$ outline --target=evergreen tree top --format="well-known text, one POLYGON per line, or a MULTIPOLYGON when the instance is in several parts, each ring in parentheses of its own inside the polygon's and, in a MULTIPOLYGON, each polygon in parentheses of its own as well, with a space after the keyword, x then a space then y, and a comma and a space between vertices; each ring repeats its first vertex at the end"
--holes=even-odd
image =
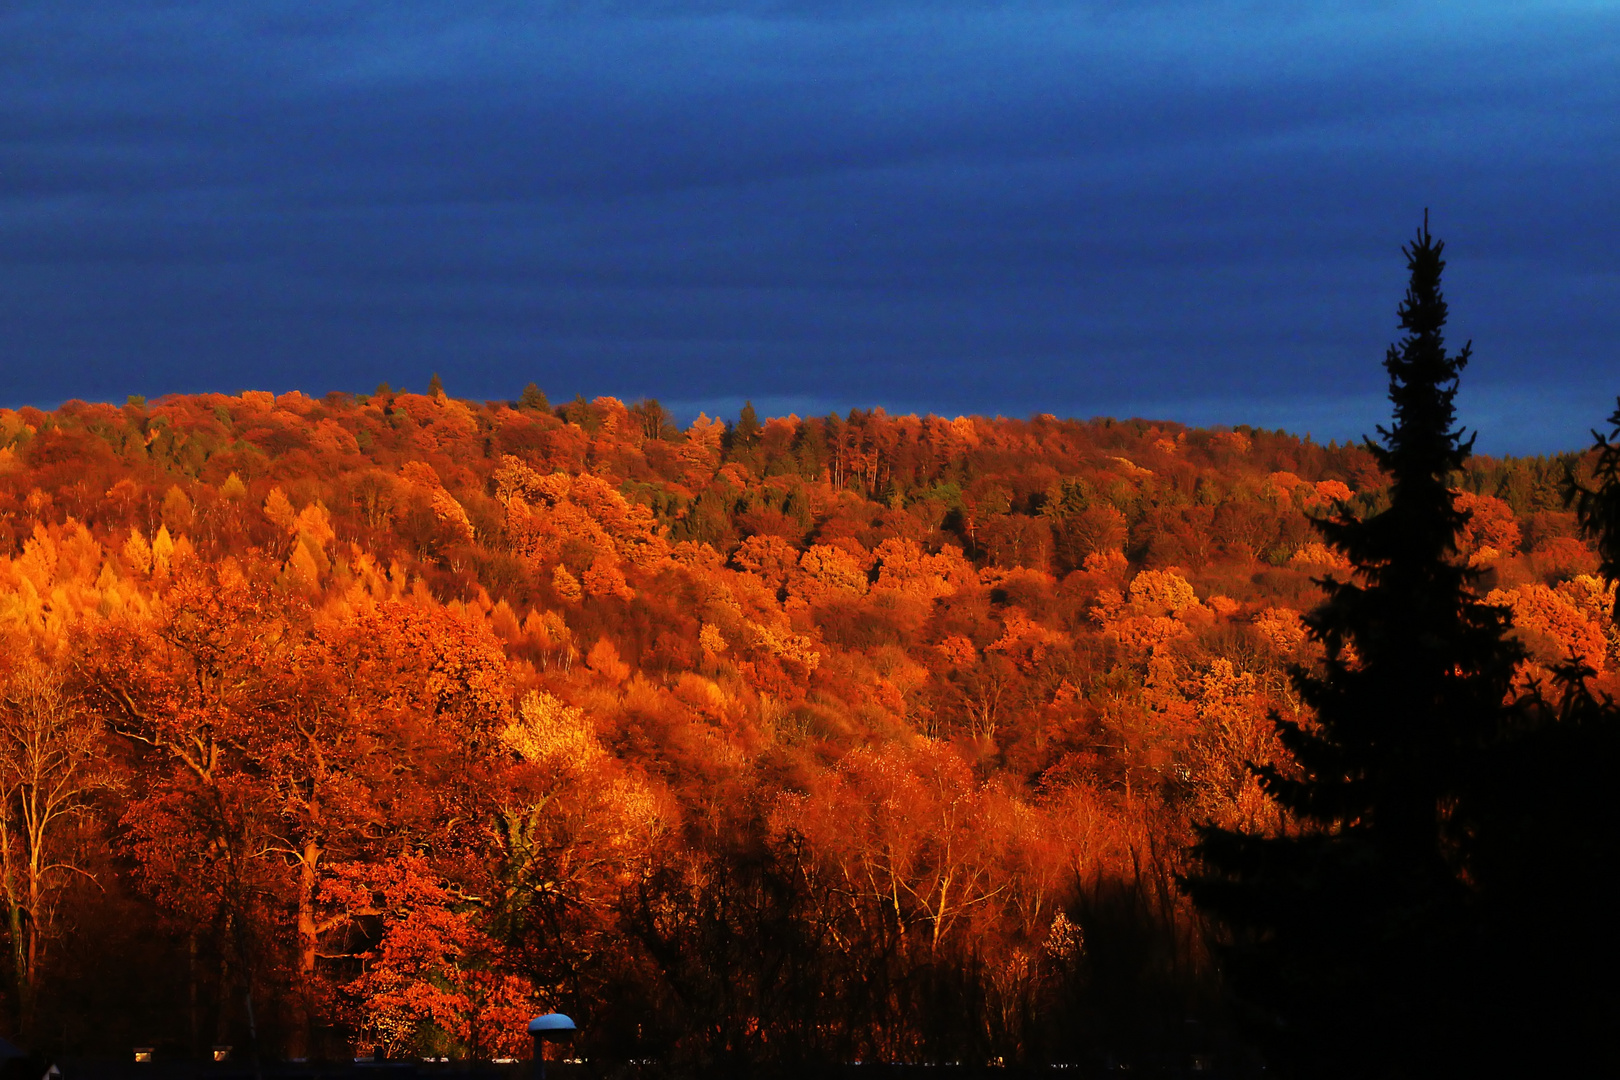
POLYGON ((1384 825, 1411 836, 1438 828, 1435 805, 1465 766, 1468 750, 1497 725, 1521 650, 1507 635, 1504 615, 1475 596, 1475 572, 1457 557, 1457 536, 1469 516, 1456 507, 1451 481, 1472 450, 1455 421, 1455 394, 1471 350, 1447 354, 1443 332, 1448 309, 1441 291, 1444 244, 1431 236, 1426 223, 1404 252, 1411 276, 1398 314, 1405 336, 1385 354, 1394 423, 1380 430, 1384 445, 1368 444, 1391 481, 1389 509, 1364 521, 1342 515, 1318 525, 1328 542, 1348 556, 1358 581, 1324 581, 1329 598, 1305 620, 1328 654, 1322 672, 1295 671, 1295 684, 1319 718, 1318 731, 1284 728, 1283 737, 1307 775, 1302 781, 1268 776, 1274 792, 1288 809, 1324 823, 1384 825))
POLYGON ((1448 354, 1443 333, 1448 311, 1441 289, 1444 243, 1431 236, 1426 217, 1413 242, 1402 248, 1410 274, 1407 291, 1397 313, 1404 338, 1387 349, 1385 362, 1394 424, 1377 428, 1383 444, 1365 439, 1365 445, 1390 479, 1390 508, 1365 523, 1342 518, 1321 525, 1326 540, 1345 553, 1365 579, 1408 591, 1441 578, 1456 578, 1444 591, 1455 591, 1472 578, 1465 568, 1448 566, 1456 551, 1456 535, 1467 519, 1455 506, 1450 484, 1471 453, 1473 442, 1455 422, 1455 399, 1459 378, 1471 356, 1471 342, 1454 354, 1448 354))
POLYGON ((1367 444, 1380 465, 1392 478, 1391 498, 1403 531, 1427 523, 1423 536, 1405 535, 1400 546, 1431 560, 1456 549, 1450 541, 1461 521, 1450 507, 1450 479, 1472 452, 1473 437, 1464 440, 1462 430, 1455 426, 1455 399, 1459 377, 1471 357, 1471 343, 1455 354, 1447 354, 1443 332, 1448 310, 1439 285, 1444 268, 1444 242, 1433 239, 1426 220, 1413 243, 1403 248, 1410 273, 1409 287, 1397 313, 1406 337, 1388 349, 1384 363, 1389 376, 1389 395, 1393 408, 1393 428, 1378 427, 1385 445, 1367 444))

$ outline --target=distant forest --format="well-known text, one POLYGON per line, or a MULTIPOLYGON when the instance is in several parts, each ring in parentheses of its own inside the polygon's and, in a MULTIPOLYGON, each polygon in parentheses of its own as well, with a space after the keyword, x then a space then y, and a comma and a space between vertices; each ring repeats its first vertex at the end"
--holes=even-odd
MULTIPOLYGON (((269 1057, 343 1058, 374 1044, 393 1056, 526 1057, 528 1017, 555 1008, 581 1021, 577 1053, 737 1071, 781 1061, 1149 1062, 1240 1053, 1208 927, 1181 887, 1200 824, 1254 832, 1286 824, 1249 766, 1283 762, 1273 719, 1306 715, 1290 669, 1324 659, 1301 618, 1351 566, 1312 523, 1326 515, 1372 516, 1390 505, 1387 477, 1368 450, 1258 429, 1199 430, 1162 422, 885 415, 673 420, 655 401, 457 400, 435 383, 429 393, 200 395, 0 411, 0 839, 9 958, 0 1015, 19 1041, 48 1052, 126 1056, 136 1044, 199 1059, 216 1043, 269 1057)), ((1565 501, 1565 475, 1590 476, 1594 455, 1468 460, 1451 481, 1466 517, 1455 554, 1527 653, 1516 687, 1553 686, 1560 663, 1583 659, 1595 692, 1616 689, 1620 645, 1597 555, 1565 501)))

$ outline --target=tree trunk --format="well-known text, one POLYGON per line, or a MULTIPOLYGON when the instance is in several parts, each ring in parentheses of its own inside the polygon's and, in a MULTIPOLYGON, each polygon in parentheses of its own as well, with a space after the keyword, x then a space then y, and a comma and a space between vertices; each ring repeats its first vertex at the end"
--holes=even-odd
POLYGON ((188 984, 188 1008, 190 1055, 194 1061, 202 1059, 200 1036, 200 1022, 198 976, 198 945, 196 931, 192 930, 187 936, 188 962, 187 974, 188 984))
POLYGON ((295 1017, 290 1034, 289 1057, 308 1058, 310 1049, 313 1021, 309 1004, 318 953, 318 928, 315 915, 315 895, 318 884, 318 865, 324 850, 316 840, 307 840, 299 857, 299 887, 296 931, 297 935, 299 984, 295 996, 295 1017))

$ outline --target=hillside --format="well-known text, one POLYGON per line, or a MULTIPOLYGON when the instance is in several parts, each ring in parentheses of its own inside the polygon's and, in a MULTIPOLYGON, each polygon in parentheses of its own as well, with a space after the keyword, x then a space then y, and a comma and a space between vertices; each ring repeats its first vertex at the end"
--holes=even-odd
MULTIPOLYGON (((474 402, 382 389, 370 396, 249 393, 0 411, 0 620, 8 808, 4 841, 15 973, 4 1004, 16 1027, 42 1046, 122 1054, 137 1042, 188 1051, 258 1037, 266 1055, 339 1055, 363 1041, 402 1055, 496 1056, 526 1051, 521 1022, 545 1007, 584 1017, 594 1053, 675 1061, 1053 1059, 1206 1038, 1188 1020, 1218 1021, 1198 929, 1173 880, 1194 823, 1253 824, 1272 812, 1245 770, 1272 753, 1270 713, 1299 714, 1286 669, 1314 657, 1299 617, 1343 564, 1317 541, 1311 517, 1379 508, 1383 480, 1367 452, 1255 429, 1209 431, 1141 421, 840 416, 698 421, 681 430, 655 402, 474 402)), ((1620 654, 1594 558, 1560 496, 1565 460, 1475 458, 1457 484, 1472 515, 1463 550, 1543 668, 1574 649, 1610 683, 1620 654)))

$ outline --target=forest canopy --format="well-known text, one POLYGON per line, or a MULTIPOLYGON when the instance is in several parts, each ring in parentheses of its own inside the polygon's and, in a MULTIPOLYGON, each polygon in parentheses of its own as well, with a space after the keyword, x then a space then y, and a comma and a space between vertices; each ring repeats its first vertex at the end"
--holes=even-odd
MULTIPOLYGON (((576 400, 555 406, 533 384, 515 401, 476 402, 382 388, 370 395, 247 392, 0 410, 0 833, 11 960, 2 1003, 10 1025, 36 1045, 106 1054, 149 1043, 192 1056, 214 1042, 256 1046, 267 1056, 346 1056, 352 1046, 482 1059, 527 1053, 526 1017, 553 1007, 585 1020, 587 1050, 697 1064, 822 1060, 1064 1060, 1157 1047, 1205 1053, 1221 1006, 1198 918, 1175 884, 1199 825, 1256 831, 1280 821, 1249 765, 1284 764, 1271 718, 1307 719, 1290 667, 1323 662, 1304 617, 1345 562, 1312 519, 1373 515, 1391 505, 1386 476, 1369 450, 1250 428, 1199 430, 1162 422, 845 414, 676 422, 656 401, 576 400)), ((1614 593, 1562 490, 1592 459, 1469 457, 1451 479, 1462 559, 1485 602, 1510 610, 1527 689, 1576 656, 1598 691, 1615 686, 1614 593)))

